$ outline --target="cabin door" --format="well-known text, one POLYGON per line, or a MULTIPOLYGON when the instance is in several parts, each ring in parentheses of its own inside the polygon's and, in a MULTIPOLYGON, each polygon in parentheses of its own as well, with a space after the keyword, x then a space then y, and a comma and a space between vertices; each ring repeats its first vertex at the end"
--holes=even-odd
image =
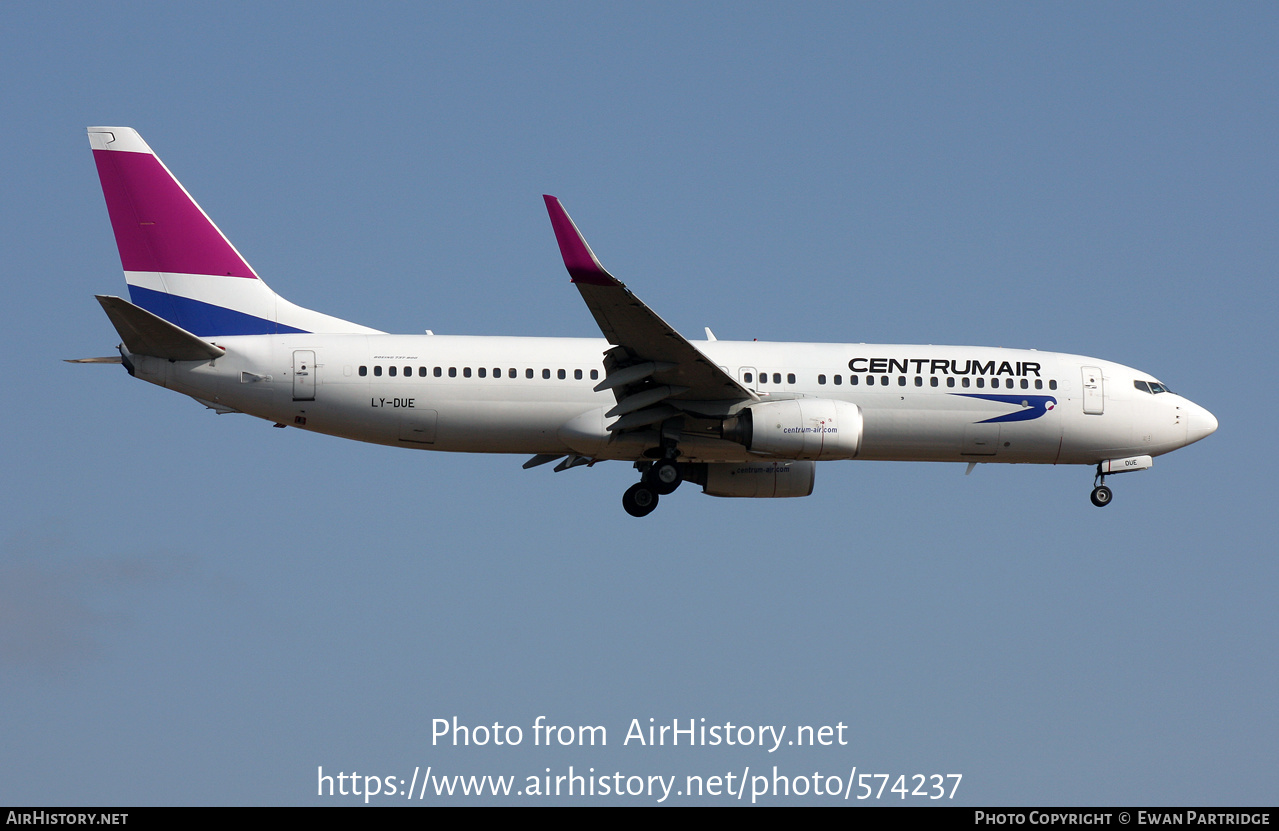
POLYGON ((1084 414, 1095 414, 1100 415, 1104 413, 1104 397, 1103 378, 1100 368, 1085 366, 1081 368, 1082 374, 1083 408, 1084 414))
POLYGON ((308 350, 295 350, 293 354, 293 401, 315 401, 316 372, 315 365, 315 352, 308 350))

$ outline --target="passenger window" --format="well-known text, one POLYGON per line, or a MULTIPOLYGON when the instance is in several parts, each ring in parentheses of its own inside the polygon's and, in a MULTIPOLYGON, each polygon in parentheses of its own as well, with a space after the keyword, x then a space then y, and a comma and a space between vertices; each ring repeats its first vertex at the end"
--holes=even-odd
POLYGON ((880 384, 884 386, 889 385, 890 381, 889 376, 880 376, 880 384))
POLYGON ((823 374, 819 374, 817 377, 818 385, 826 385, 826 376, 823 374))
POLYGON ((999 388, 1000 384, 998 378, 991 378, 991 384, 992 388, 999 388))
POLYGON ((362 377, 367 376, 367 366, 359 366, 358 374, 362 377))
POLYGON ((382 376, 382 367, 379 365, 374 365, 374 374, 376 378, 382 376))
POLYGON ((581 369, 574 369, 574 376, 575 380, 582 380, 583 376, 583 373, 581 369))
POLYGON ((421 366, 418 370, 419 377, 427 377, 428 373, 427 367, 421 366))
POLYGON ((526 379, 530 379, 534 378, 534 370, 528 367, 525 372, 526 372, 526 379))
POLYGON ((773 384, 781 384, 781 373, 773 373, 773 384))
POLYGON ((752 373, 744 373, 743 379, 744 383, 748 383, 748 384, 753 382, 753 377, 752 373))
POLYGON ((566 379, 566 371, 563 369, 559 369, 557 372, 558 379, 562 380, 566 379))
POLYGON ((1028 389, 1029 385, 1028 380, 1023 378, 1020 382, 1021 389, 1028 389))
POLYGON ((854 375, 850 375, 849 380, 849 385, 857 385, 859 382, 859 376, 854 375))
MULTIPOLYGON (((832 378, 835 385, 842 385, 842 375, 836 375, 832 378)), ((855 379, 855 375, 853 378, 855 379)))
POLYGON ((980 377, 976 381, 976 386, 979 388, 984 388, 985 384, 985 379, 980 377))
POLYGON ((939 379, 935 376, 930 378, 930 387, 939 387, 939 379))
POLYGON ((485 378, 487 370, 483 366, 478 369, 478 377, 485 378))
POLYGON ((1043 390, 1043 383, 1041 379, 1036 379, 1034 383, 1035 389, 1039 390, 1043 390))
POLYGON ((450 367, 448 370, 448 377, 453 378, 457 377, 457 371, 456 367, 450 367))
POLYGON ((951 388, 955 387, 955 377, 948 377, 946 380, 947 388, 951 388))
POLYGON ((518 377, 518 371, 514 368, 510 368, 508 374, 508 378, 514 379, 518 377))
POLYGON ((961 381, 962 387, 966 388, 970 386, 970 380, 968 377, 964 377, 961 381))
POLYGON ((792 385, 796 383, 796 375, 792 373, 787 374, 787 383, 792 385))
POLYGON ((899 376, 898 381, 898 385, 901 386, 906 386, 906 378, 903 376, 899 376))
POLYGON ((411 366, 403 366, 403 373, 404 377, 411 377, 413 373, 411 366))
POLYGON ((542 379, 550 379, 551 375, 549 369, 542 369, 542 379))
POLYGON ((923 387, 923 380, 922 376, 915 376, 915 387, 923 387))
POLYGON ((442 368, 438 366, 433 368, 433 375, 438 378, 442 376, 442 368))
POLYGON ((1052 390, 1056 390, 1057 388, 1057 382, 1054 380, 1050 380, 1049 383, 1049 389, 1052 390))
POLYGON ((590 372, 590 380, 598 380, 598 370, 592 369, 590 372))
POLYGON ((388 369, 388 373, 390 377, 397 377, 397 366, 390 366, 388 369))

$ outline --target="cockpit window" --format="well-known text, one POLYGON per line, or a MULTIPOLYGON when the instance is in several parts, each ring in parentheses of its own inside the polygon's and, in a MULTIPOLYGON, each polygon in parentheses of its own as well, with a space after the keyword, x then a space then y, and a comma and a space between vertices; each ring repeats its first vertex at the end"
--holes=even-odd
POLYGON ((1138 380, 1134 380, 1134 386, 1137 390, 1149 393, 1151 392, 1149 385, 1146 381, 1138 380))
POLYGON ((1172 392, 1166 386, 1154 381, 1148 381, 1136 380, 1134 383, 1135 388, 1141 391, 1153 394, 1172 392))
POLYGON ((1151 393, 1158 393, 1171 392, 1171 390, 1161 384, 1157 382, 1150 382, 1151 393))

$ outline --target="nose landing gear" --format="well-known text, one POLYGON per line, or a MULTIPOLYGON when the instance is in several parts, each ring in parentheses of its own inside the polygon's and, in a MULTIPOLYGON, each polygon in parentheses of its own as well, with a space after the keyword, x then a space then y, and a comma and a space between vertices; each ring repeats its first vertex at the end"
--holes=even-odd
POLYGON ((1091 495, 1092 504, 1098 507, 1104 507, 1112 501, 1113 495, 1109 487, 1104 484, 1106 476, 1148 469, 1153 465, 1153 458, 1148 455, 1121 458, 1104 460, 1098 463, 1094 480, 1094 488, 1091 495))
POLYGON ((1099 462, 1094 480, 1094 487, 1091 493, 1090 498, 1093 505, 1097 507, 1106 507, 1112 500, 1113 494, 1110 488, 1104 484, 1105 476, 1102 472, 1102 466, 1099 462))

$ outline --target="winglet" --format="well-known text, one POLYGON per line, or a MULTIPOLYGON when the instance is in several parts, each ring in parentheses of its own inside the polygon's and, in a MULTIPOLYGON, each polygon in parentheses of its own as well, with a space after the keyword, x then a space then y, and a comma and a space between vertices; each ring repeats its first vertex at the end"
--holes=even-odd
POLYGON ((543 195, 552 226, 566 267, 573 282, 604 286, 617 286, 622 285, 604 269, 557 198, 550 195, 543 195))

